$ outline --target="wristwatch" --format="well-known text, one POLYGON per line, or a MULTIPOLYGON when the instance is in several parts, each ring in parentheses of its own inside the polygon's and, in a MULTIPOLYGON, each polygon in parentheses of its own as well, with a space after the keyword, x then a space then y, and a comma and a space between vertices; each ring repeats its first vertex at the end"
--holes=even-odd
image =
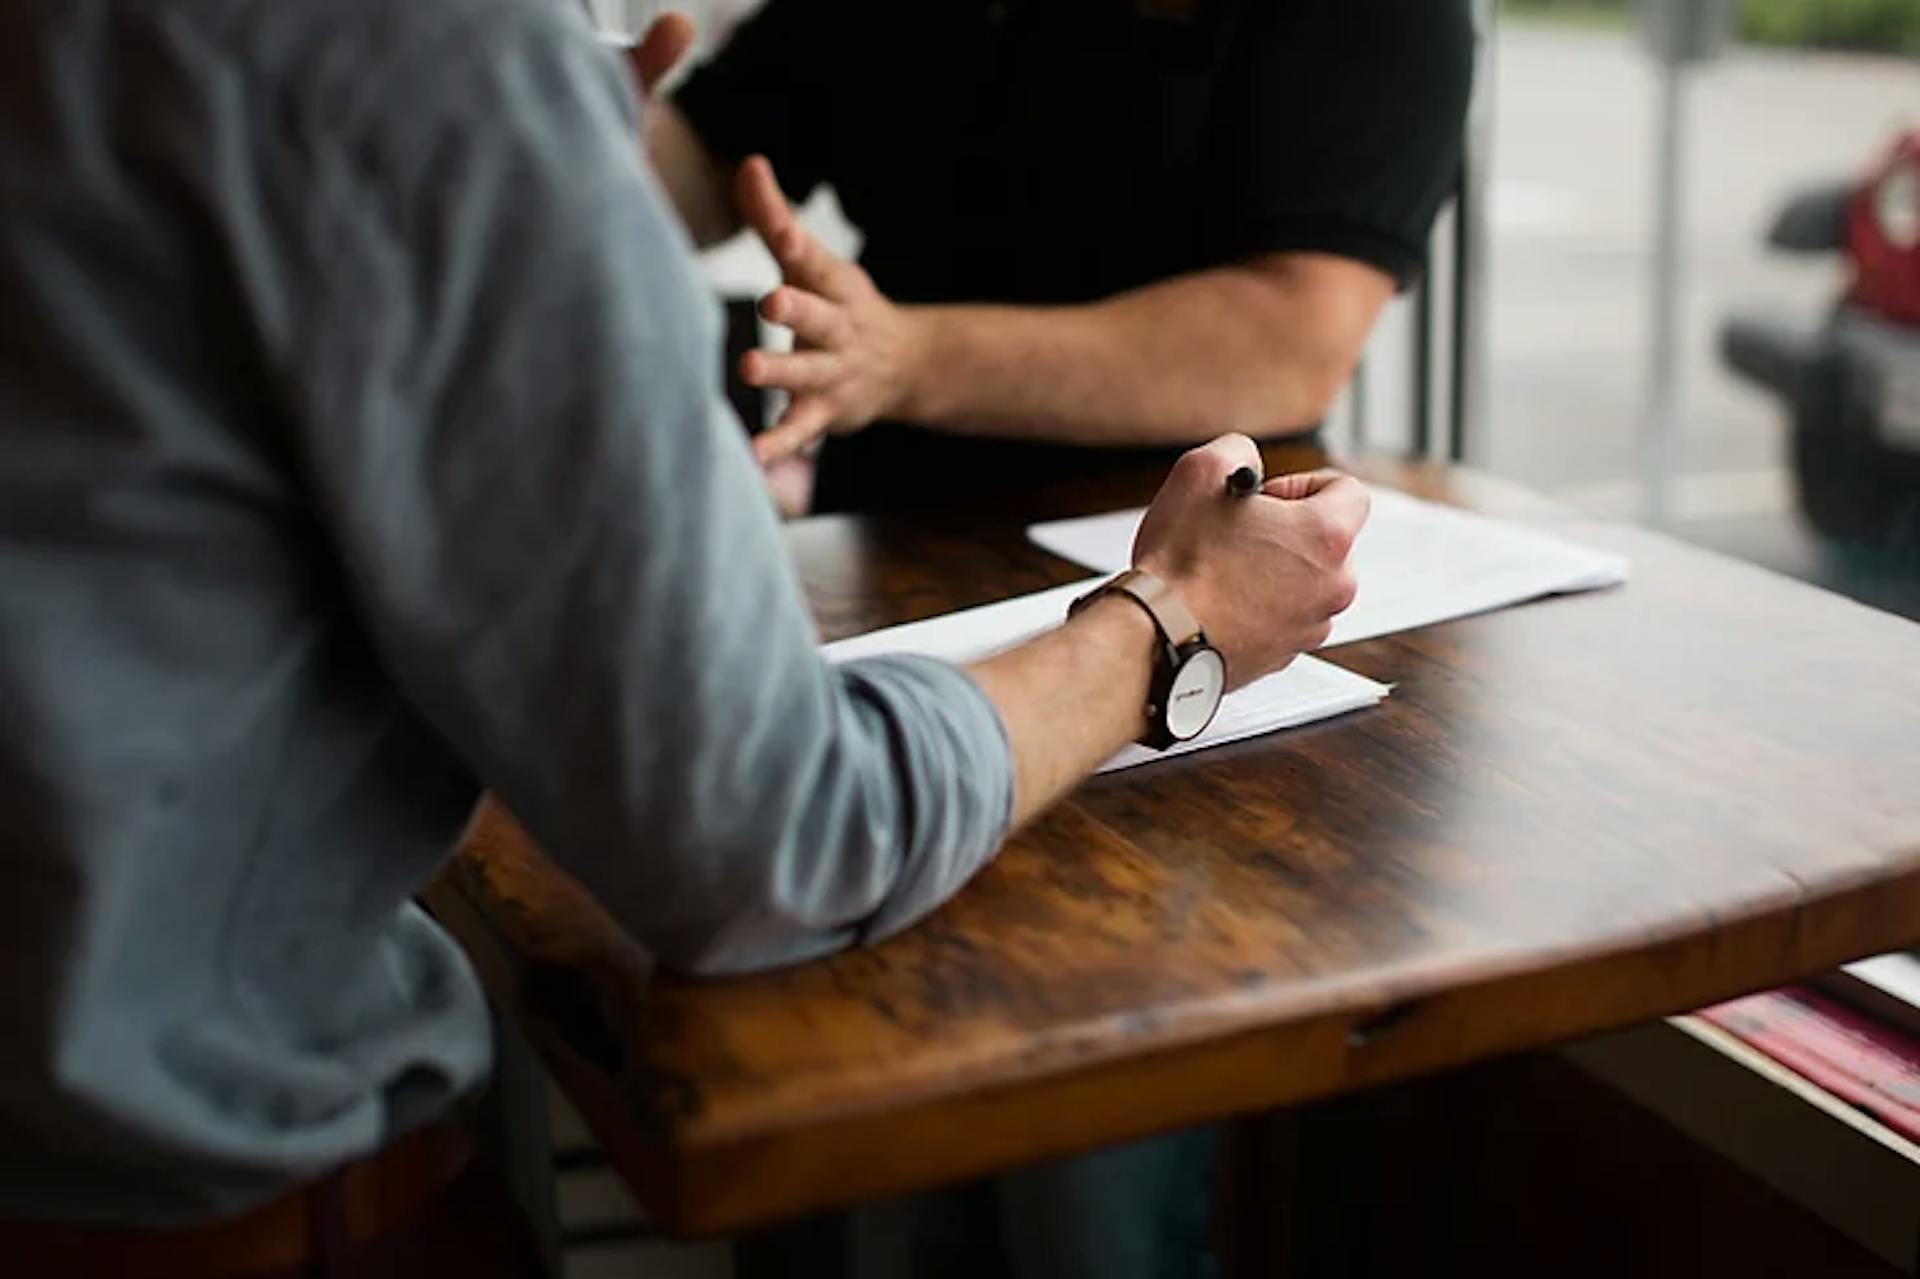
POLYGON ((1148 730, 1141 743, 1161 751, 1199 736, 1215 718, 1226 689, 1226 670, 1223 656, 1211 645, 1194 616, 1163 579, 1136 568, 1123 573, 1075 601, 1069 611, 1071 616, 1101 597, 1116 593, 1134 601, 1152 617, 1160 637, 1147 709, 1148 730))

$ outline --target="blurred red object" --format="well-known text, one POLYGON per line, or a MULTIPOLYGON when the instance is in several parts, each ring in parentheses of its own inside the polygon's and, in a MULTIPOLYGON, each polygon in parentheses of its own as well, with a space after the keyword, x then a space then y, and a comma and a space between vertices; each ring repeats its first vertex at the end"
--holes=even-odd
POLYGON ((1920 1140, 1920 1042, 1904 1031, 1808 989, 1791 988, 1754 995, 1702 1010, 1698 1015, 1831 1094, 1868 1113, 1910 1140, 1920 1140))
POLYGON ((1852 305, 1899 324, 1920 326, 1920 130, 1902 136, 1870 178, 1854 193, 1847 210, 1847 246, 1856 272, 1848 298, 1852 305))

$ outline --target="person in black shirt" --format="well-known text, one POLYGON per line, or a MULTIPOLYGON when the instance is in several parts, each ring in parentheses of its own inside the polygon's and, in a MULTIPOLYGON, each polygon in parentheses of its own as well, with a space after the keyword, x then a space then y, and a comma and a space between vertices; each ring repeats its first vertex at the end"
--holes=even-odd
POLYGON ((1011 487, 1172 451, 1231 429, 1264 438, 1312 429, 1346 381, 1383 304, 1421 268, 1430 223, 1454 184, 1471 77, 1473 34, 1468 0, 771 0, 650 119, 649 152, 695 239, 710 244, 749 224, 774 250, 786 282, 761 303, 764 316, 795 331, 795 353, 748 352, 740 369, 747 382, 793 393, 786 415, 756 442, 766 461, 833 433, 819 456, 816 510, 985 501, 1011 487), (829 181, 866 240, 859 265, 837 259, 794 223, 780 184, 796 198, 829 181))
MULTIPOLYGON (((815 510, 986 505, 1014 489, 1172 453, 1230 429, 1263 438, 1312 430, 1347 380, 1383 305, 1422 268, 1430 224, 1457 179, 1475 41, 1468 0, 771 0, 673 96, 645 112, 648 153, 695 241, 710 245, 750 226, 770 247, 785 276, 761 313, 796 333, 795 353, 748 352, 743 379, 793 394, 783 418, 755 441, 766 462, 830 436, 819 453, 815 510), (801 197, 829 182, 866 242, 858 265, 837 259, 794 222, 786 193, 801 197)), ((1213 1273, 1206 1240, 1211 1133, 1200 1129, 1020 1170, 912 1205, 915 1279, 1041 1274, 1057 1279, 1196 1279, 1213 1273)), ((743 1244, 773 1274, 791 1270, 796 1240, 783 1234, 743 1244)), ((673 23, 658 26, 636 58, 671 63, 691 35, 673 23)))
MULTIPOLYGON (((1421 270, 1431 221, 1457 178, 1474 43, 1468 0, 770 0, 676 95, 645 112, 648 153, 695 241, 710 245, 748 225, 769 245, 785 276, 761 313, 796 333, 795 353, 748 352, 742 377, 793 394, 783 419, 755 442, 765 462, 830 436, 819 455, 815 510, 985 505, 1014 489, 1173 452, 1228 430, 1269 437, 1313 429, 1345 383, 1384 303, 1421 270), (866 242, 858 265, 837 259, 794 222, 785 192, 801 197, 829 182, 866 242)), ((911 1273, 918 1279, 1034 1274, 1057 1279, 1196 1279, 1213 1273, 1207 1247, 1211 1134, 1200 1129, 1019 1170, 911 1204, 911 1273)), ((798 1240, 784 1234, 743 1242, 743 1262, 788 1274, 798 1240)), ((670 62, 689 34, 659 30, 638 56, 670 62)))

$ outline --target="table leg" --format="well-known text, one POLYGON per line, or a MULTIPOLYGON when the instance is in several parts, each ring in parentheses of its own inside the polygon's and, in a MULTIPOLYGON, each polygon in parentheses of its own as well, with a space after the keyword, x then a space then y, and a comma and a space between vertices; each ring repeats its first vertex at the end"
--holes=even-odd
POLYGON ((478 1102, 474 1126, 482 1157, 498 1169, 536 1238, 545 1272, 552 1279, 562 1279, 564 1265, 556 1198, 546 1076, 532 1048, 512 1020, 494 1016, 495 1061, 491 1083, 478 1102))

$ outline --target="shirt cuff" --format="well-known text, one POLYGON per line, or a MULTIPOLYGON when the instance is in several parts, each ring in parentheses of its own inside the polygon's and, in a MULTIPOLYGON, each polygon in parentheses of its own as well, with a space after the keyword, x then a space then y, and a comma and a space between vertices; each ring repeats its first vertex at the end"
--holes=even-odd
POLYGON ((949 899, 994 856, 1012 824, 1013 774, 1011 744, 996 708, 972 678, 958 667, 926 657, 897 655, 851 662, 839 668, 851 692, 879 709, 887 724, 887 741, 902 788, 901 869, 887 897, 857 931, 861 944, 872 944, 902 931, 949 899))
POLYGON ((1223 257, 1230 260, 1272 253, 1324 253, 1347 258, 1376 268, 1393 277, 1397 289, 1405 290, 1417 280, 1426 262, 1425 243, 1380 228, 1337 218, 1307 217, 1283 217, 1253 221, 1228 238, 1223 257))

